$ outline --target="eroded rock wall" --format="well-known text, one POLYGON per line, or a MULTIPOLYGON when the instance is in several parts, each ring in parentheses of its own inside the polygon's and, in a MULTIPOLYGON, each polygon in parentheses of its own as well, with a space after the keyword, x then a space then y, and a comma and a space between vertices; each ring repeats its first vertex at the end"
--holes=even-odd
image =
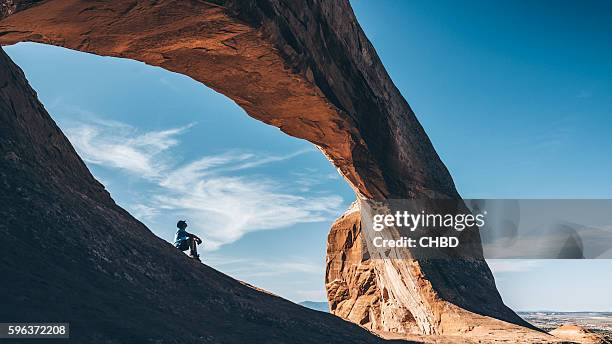
POLYGON ((349 210, 334 222, 328 236, 327 255, 326 286, 330 311, 335 314, 376 332, 387 333, 385 332, 403 334, 420 332, 415 319, 409 308, 402 306, 395 297, 385 285, 385 279, 380 272, 379 262, 368 258, 365 254, 367 247, 363 244, 362 231, 358 203, 354 203, 349 210))

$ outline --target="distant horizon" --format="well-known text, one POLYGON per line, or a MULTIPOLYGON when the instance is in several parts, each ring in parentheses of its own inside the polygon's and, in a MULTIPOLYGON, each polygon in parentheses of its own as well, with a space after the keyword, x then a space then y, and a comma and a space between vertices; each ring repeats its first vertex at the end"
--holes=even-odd
MULTIPOLYGON (((520 313, 533 313, 537 312, 548 313, 552 313, 556 312, 561 313, 612 313, 612 310, 608 311, 594 311, 590 310, 576 311, 553 310, 514 310, 515 312, 520 313)), ((330 302, 328 301, 318 301, 308 300, 304 300, 302 301, 296 302, 297 304, 302 305, 304 304, 302 303, 314 303, 327 304, 330 302)))

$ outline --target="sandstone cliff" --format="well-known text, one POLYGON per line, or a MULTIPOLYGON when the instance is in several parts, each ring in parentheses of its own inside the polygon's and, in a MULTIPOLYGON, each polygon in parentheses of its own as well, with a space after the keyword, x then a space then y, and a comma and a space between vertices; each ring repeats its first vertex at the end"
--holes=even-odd
MULTIPOLYGON (((277 127, 287 134, 310 141, 318 147, 340 171, 360 199, 411 198, 458 198, 452 179, 409 106, 393 84, 372 46, 358 24, 347 1, 270 0, 252 1, 101 1, 55 0, 39 1, 1 0, 3 19, 0 23, 0 44, 10 44, 21 41, 35 41, 103 55, 131 58, 187 75, 228 96, 245 109, 250 116, 277 127)), ((401 334, 412 332, 428 334, 469 333, 476 330, 499 328, 499 319, 514 324, 512 329, 530 326, 504 305, 496 289, 492 275, 484 260, 450 261, 405 260, 401 261, 363 260, 358 241, 360 228, 358 202, 356 207, 335 223, 329 235, 326 284, 332 312, 373 330, 401 334)), ((106 211, 104 205, 113 202, 81 166, 66 172, 72 178, 70 184, 49 174, 59 190, 69 190, 83 196, 78 203, 55 202, 59 218, 89 219, 75 211, 106 211), (91 189, 92 194, 82 192, 82 188, 91 189)), ((105 251, 116 239, 113 234, 103 234, 108 223, 122 223, 128 215, 114 207, 114 212, 92 217, 91 229, 106 240, 87 253, 72 253, 84 238, 68 234, 75 246, 64 252, 66 259, 77 262, 99 256, 99 264, 123 258, 105 251)), ((60 153, 46 142, 31 149, 44 149, 37 158, 67 166, 60 158, 60 153)), ((26 185, 44 187, 42 173, 46 173, 46 164, 41 164, 36 178, 23 180, 26 185)), ((145 259, 132 265, 134 270, 124 276, 148 278, 138 266, 150 264, 145 259)), ((127 231, 115 234, 129 238, 147 229, 121 224, 127 231)), ((45 227, 43 214, 51 204, 43 204, 31 220, 41 221, 34 228, 45 227)), ((28 202, 7 208, 13 213, 31 206, 28 202)), ((33 132, 27 122, 16 128, 19 133, 33 132)), ((11 189, 10 197, 17 197, 18 191, 11 189)), ((19 180, 9 181, 16 188, 19 180)))

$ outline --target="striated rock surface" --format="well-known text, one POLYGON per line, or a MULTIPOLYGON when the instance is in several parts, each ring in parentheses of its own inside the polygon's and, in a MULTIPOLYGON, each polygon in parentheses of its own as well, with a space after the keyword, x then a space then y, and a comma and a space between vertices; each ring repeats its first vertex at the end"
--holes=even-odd
MULTIPOLYGON (((374 49, 361 29, 347 1, 274 0, 196 1, 163 0, 159 1, 1 0, 0 44, 11 44, 22 41, 32 41, 56 45, 97 54, 134 59, 187 75, 231 98, 250 115, 287 133, 314 143, 340 171, 361 199, 408 198, 458 198, 453 181, 412 111, 387 74, 374 49)), ((468 334, 477 329, 499 329, 503 319, 512 330, 530 326, 504 305, 496 289, 492 274, 483 259, 468 261, 402 261, 364 260, 358 238, 360 234, 359 209, 358 205, 334 224, 329 235, 326 284, 333 313, 381 333, 468 334)), ((57 217, 76 216, 76 209, 95 211, 111 200, 107 197, 99 199, 81 191, 84 187, 104 194, 102 187, 90 177, 83 167, 69 172, 75 179, 73 184, 53 177, 59 194, 66 190, 87 196, 57 212, 57 217)), ((42 161, 61 161, 56 150, 42 141, 39 146, 42 161)), ((109 243, 87 253, 105 252, 117 233, 105 234, 103 229, 90 224, 92 231, 100 231, 109 243)), ((43 163, 36 178, 22 181, 44 187, 43 163)), ((65 258, 79 261, 90 256, 68 250, 65 258)), ((126 236, 147 231, 141 226, 129 225, 126 236)), ((113 213, 88 220, 106 223, 117 216, 113 213)), ((31 206, 28 202, 9 206, 8 211, 16 212, 31 206)), ((30 124, 23 123, 15 129, 19 133, 31 132, 30 124)), ((101 255, 101 262, 113 261, 122 255, 101 255)), ((36 228, 45 227, 43 217, 37 218, 36 228)), ((44 213, 51 204, 43 204, 37 214, 44 213)), ((142 278, 144 272, 134 263, 133 268, 142 278)), ((8 197, 17 197, 19 191, 11 189, 8 197)))

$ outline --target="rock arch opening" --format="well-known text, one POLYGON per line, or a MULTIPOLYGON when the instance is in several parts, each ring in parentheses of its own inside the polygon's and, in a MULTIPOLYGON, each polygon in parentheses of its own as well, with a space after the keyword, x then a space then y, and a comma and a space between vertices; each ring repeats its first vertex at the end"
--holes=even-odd
POLYGON ((21 43, 4 49, 21 66, 49 112, 97 179, 102 182, 114 200, 164 240, 172 242, 177 219, 188 219, 190 231, 205 239, 202 258, 205 263, 225 273, 294 301, 325 300, 324 284, 325 244, 330 223, 354 200, 354 194, 326 159, 309 143, 286 135, 245 115, 242 109, 225 97, 184 76, 131 60, 104 57, 36 43, 21 43), (288 286, 282 280, 293 281, 288 286))

